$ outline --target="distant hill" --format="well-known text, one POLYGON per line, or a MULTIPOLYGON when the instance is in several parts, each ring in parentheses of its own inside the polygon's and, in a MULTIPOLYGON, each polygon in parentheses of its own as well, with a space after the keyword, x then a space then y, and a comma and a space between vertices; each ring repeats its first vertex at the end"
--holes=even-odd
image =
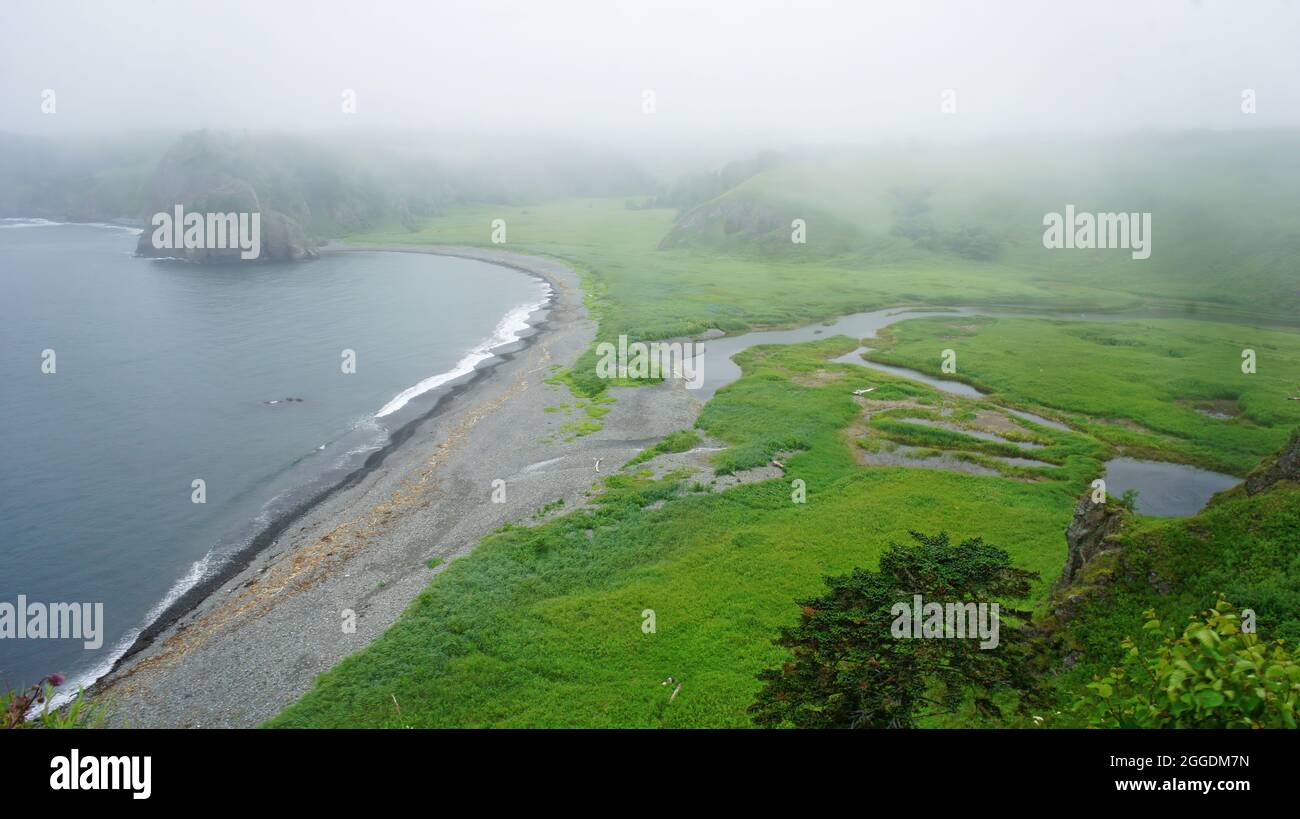
POLYGON ((1121 290, 1161 300, 1204 301, 1292 317, 1300 307, 1300 132, 1146 135, 1084 141, 993 143, 957 148, 917 147, 841 152, 766 168, 711 199, 685 208, 660 246, 768 257, 835 259, 847 264, 914 263, 1034 279, 1049 286, 1121 290), (1043 247, 1043 215, 1063 211, 1068 203, 1081 212, 1151 212, 1153 243, 1150 259, 1137 260, 1124 250, 1050 250, 1043 247), (807 222, 807 244, 790 241, 794 218, 807 222))
MULTIPOLYGON (((199 131, 181 135, 120 136, 93 141, 48 141, 0 133, 0 216, 45 218, 60 221, 121 221, 146 226, 153 214, 179 206, 198 211, 256 210, 263 213, 264 248, 275 258, 301 258, 322 240, 396 224, 413 231, 449 207, 482 203, 522 204, 574 196, 627 196, 651 194, 654 185, 636 164, 616 154, 567 143, 517 137, 506 140, 430 134, 327 136, 199 131)), ((156 252, 142 240, 141 252, 156 252)))

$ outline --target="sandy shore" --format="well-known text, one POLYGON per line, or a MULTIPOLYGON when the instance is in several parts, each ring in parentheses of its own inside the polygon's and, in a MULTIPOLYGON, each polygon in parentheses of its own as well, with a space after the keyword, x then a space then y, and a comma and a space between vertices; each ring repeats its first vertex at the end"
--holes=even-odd
POLYGON ((92 697, 109 705, 108 725, 128 727, 245 727, 257 725, 306 692, 315 677, 380 635, 434 576, 505 522, 528 523, 540 507, 563 498, 565 510, 578 506, 596 481, 666 434, 692 426, 700 405, 680 383, 612 390, 617 400, 599 432, 568 441, 560 429, 567 418, 544 408, 574 401, 566 388, 545 384, 553 364, 568 366, 592 343, 596 323, 587 316, 578 275, 557 261, 496 250, 457 247, 355 246, 326 252, 390 250, 464 256, 505 265, 548 279, 554 289, 553 306, 535 333, 471 375, 449 385, 436 410, 413 426, 410 436, 352 484, 339 489, 295 519, 238 572, 207 592, 192 608, 153 633, 149 641, 91 689, 92 697), (506 480, 506 504, 490 503, 495 479, 506 480), (355 612, 355 632, 344 631, 344 611, 355 612), (426 564, 434 557, 443 561, 431 570, 426 564))

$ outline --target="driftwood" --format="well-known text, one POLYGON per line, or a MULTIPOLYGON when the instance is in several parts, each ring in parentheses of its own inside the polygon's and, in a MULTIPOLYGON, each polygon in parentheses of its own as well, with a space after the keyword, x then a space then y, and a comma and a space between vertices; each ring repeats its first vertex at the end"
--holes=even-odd
POLYGON ((671 703, 682 689, 682 683, 672 676, 668 676, 660 685, 673 685, 675 686, 671 694, 668 702, 671 703))

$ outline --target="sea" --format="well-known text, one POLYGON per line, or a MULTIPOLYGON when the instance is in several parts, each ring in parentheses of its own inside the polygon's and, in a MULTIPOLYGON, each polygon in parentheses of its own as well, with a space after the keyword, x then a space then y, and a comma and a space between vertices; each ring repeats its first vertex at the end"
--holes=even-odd
POLYGON ((22 688, 53 672, 65 675, 64 691, 74 691, 106 673, 143 631, 184 595, 233 565, 270 527, 343 482, 392 445, 396 431, 429 413, 453 389, 532 332, 545 315, 551 290, 545 282, 515 269, 466 258, 402 252, 345 252, 299 263, 209 266, 134 256, 138 230, 110 225, 71 224, 35 219, 0 219, 0 633, 23 599, 27 637, 0 635, 0 687, 22 688), (78 604, 91 615, 74 638, 32 637, 31 614, 58 604, 78 604), (98 635, 89 634, 96 603, 103 612, 98 635))

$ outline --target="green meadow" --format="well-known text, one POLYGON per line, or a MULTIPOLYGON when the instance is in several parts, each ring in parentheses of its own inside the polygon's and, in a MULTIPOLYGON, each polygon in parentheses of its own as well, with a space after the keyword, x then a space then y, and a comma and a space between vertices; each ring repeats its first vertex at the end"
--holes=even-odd
POLYGON ((713 326, 732 333, 761 326, 784 326, 898 304, 999 305, 1085 311, 1161 306, 1195 317, 1294 321, 1300 306, 1296 261, 1300 256, 1300 170, 1290 159, 1300 136, 1288 132, 1260 135, 1157 137, 1072 144, 1026 144, 1000 148, 889 150, 798 159, 751 177, 727 192, 682 213, 641 198, 564 200, 517 206, 478 204, 453 208, 414 231, 396 225, 350 236, 349 242, 490 245, 493 219, 506 221, 508 248, 565 259, 583 274, 605 337, 624 333, 644 340, 696 333, 713 326), (1043 214, 1062 211, 1068 203, 1083 211, 1153 212, 1153 252, 1149 260, 1134 260, 1128 250, 1060 251, 1042 247, 1043 214), (806 244, 792 244, 790 224, 795 217, 807 222, 806 244), (989 242, 991 258, 959 240, 972 235, 989 242))
POLYGON ((1040 593, 1059 570, 1065 554, 1060 534, 1069 519, 1072 497, 1083 488, 1084 469, 1036 484, 935 470, 862 468, 854 459, 854 441, 844 434, 860 409, 838 379, 820 387, 802 386, 791 377, 821 369, 860 379, 861 369, 824 360, 853 348, 855 340, 839 337, 804 346, 757 348, 743 355, 746 377, 717 395, 700 418, 700 429, 731 444, 732 467, 743 468, 786 451, 787 479, 746 484, 721 493, 698 491, 684 475, 655 481, 636 473, 611 477, 596 506, 530 528, 512 528, 491 537, 435 580, 385 636, 320 678, 313 691, 270 723, 277 726, 747 726, 745 710, 757 688, 756 673, 782 659, 770 641, 776 629, 797 617, 794 599, 818 591, 822 576, 872 564, 889 541, 905 542, 908 530, 948 530, 956 537, 980 536, 1008 550, 1020 565, 1041 573, 1040 593), (672 675, 684 688, 669 708, 662 681, 672 675), (791 479, 807 482, 807 504, 791 503, 791 479), (656 633, 642 633, 643 611, 655 611, 656 633), (399 718, 389 694, 402 704, 399 718))
MULTIPOLYGON (((492 219, 506 220, 509 249, 559 258, 580 271, 602 340, 624 333, 641 340, 796 325, 893 305, 976 305, 1086 312, 1155 308, 1178 318, 1103 320, 948 317, 905 321, 889 329, 871 358, 974 384, 989 394, 974 400, 942 394, 922 384, 827 360, 855 349, 861 340, 840 336, 800 345, 755 347, 737 356, 744 375, 705 405, 694 431, 682 430, 608 478, 590 506, 494 534, 435 578, 388 633, 319 678, 313 689, 268 724, 275 726, 747 726, 759 672, 785 659, 771 639, 800 615, 794 600, 822 592, 822 577, 874 565, 889 542, 907 543, 909 530, 981 538, 1008 551, 1017 565, 1040 573, 1028 605, 1041 611, 1066 556, 1064 535, 1077 499, 1115 454, 1187 462, 1241 476, 1282 445, 1300 415, 1300 334, 1286 327, 1253 327, 1254 317, 1294 321, 1299 172, 1274 156, 1294 143, 1290 137, 1245 136, 1230 144, 1173 138, 1142 147, 1147 161, 1107 158, 1106 145, 1086 145, 1081 156, 1043 145, 992 157, 941 151, 824 158, 780 165, 681 212, 644 200, 583 199, 514 206, 466 205, 414 229, 381 229, 349 237, 354 243, 489 244, 492 219), (1041 216, 1069 203, 1081 209, 1154 211, 1154 251, 1145 263, 1122 251, 1046 251, 1041 244, 1041 216), (720 474, 742 471, 780 457, 786 476, 713 492, 695 476, 637 471, 658 454, 689 448, 699 432, 727 443, 712 461, 720 474), (1068 423, 1066 432, 1008 417, 1008 406, 1068 423), (797 217, 807 222, 808 244, 790 243, 788 224, 797 217), (997 415, 1002 441, 971 435, 997 415), (983 475, 935 466, 937 457, 978 468, 983 475), (956 351, 956 374, 939 371, 944 349, 956 351), (1257 372, 1241 372, 1244 349, 1256 351, 1257 372), (1044 463, 1028 467, 998 460, 1019 454, 1044 463), (796 478, 806 484, 806 504, 791 501, 796 478), (851 390, 869 382, 877 389, 858 400, 851 390), (683 686, 670 704, 668 676, 683 686), (654 633, 642 630, 653 610, 654 633)), ((1054 677, 1063 706, 1045 724, 1077 725, 1064 705, 1152 606, 1176 618, 1209 605, 1220 590, 1275 611, 1264 633, 1292 634, 1300 603, 1288 590, 1300 576, 1293 486, 1255 498, 1236 493, 1191 519, 1156 520, 1134 515, 1126 536, 1178 583, 1173 595, 1130 583, 1072 625, 1067 636, 1086 658, 1054 677)), ((988 724, 972 712, 929 724, 988 724)), ((567 383, 580 384, 594 361, 589 352, 567 383)))
POLYGON ((1010 404, 1045 407, 1099 439, 1134 452, 1183 461, 1241 475, 1283 444, 1292 429, 1300 425, 1300 402, 1287 399, 1300 393, 1300 333, 1287 329, 1270 329, 1215 322, 1159 319, 1087 322, 1038 319, 936 319, 907 321, 887 330, 887 346, 869 354, 872 359, 941 376, 941 354, 946 348, 956 353, 956 373, 949 376, 969 383, 1010 404), (1255 351, 1256 372, 1243 373, 1243 350, 1255 351))

